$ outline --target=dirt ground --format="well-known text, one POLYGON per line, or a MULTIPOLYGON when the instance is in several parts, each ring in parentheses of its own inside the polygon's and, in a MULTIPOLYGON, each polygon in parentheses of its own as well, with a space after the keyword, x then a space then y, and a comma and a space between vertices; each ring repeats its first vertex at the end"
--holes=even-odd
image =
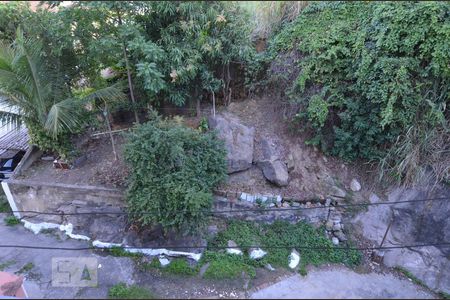
POLYGON ((121 188, 125 187, 128 174, 128 170, 123 158, 123 146, 125 138, 122 132, 114 133, 114 137, 118 159, 115 161, 110 139, 108 135, 104 135, 96 137, 84 136, 79 138, 77 142, 77 151, 82 154, 75 159, 73 168, 66 170, 54 168, 52 160, 45 160, 39 159, 32 164, 25 174, 17 178, 47 182, 83 185, 99 185, 107 187, 117 187, 121 188))

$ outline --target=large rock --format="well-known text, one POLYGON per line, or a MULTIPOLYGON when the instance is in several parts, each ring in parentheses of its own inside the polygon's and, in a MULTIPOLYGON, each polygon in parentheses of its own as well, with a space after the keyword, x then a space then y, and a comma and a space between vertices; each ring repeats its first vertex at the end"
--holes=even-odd
POLYGON ((289 177, 288 173, 288 169, 285 163, 281 161, 273 143, 266 139, 262 139, 259 146, 260 150, 260 153, 257 152, 255 159, 257 165, 262 171, 267 180, 279 186, 287 186, 289 177))
POLYGON ((218 137, 224 141, 227 152, 227 156, 228 174, 245 170, 251 167, 253 159, 254 139, 255 130, 240 123, 238 119, 229 114, 222 114, 215 117, 211 116, 209 119, 209 128, 217 130, 218 137))
MULTIPOLYGON (((358 216, 355 221, 361 224, 362 234, 367 238, 373 241, 375 245, 379 245, 390 222, 392 223, 383 246, 416 245, 432 244, 448 242, 450 238, 450 204, 448 200, 431 201, 405 202, 392 205, 382 205, 370 206, 367 212, 358 216)), ((400 267, 406 270, 423 282, 431 289, 450 293, 450 265, 450 247, 430 246, 426 247, 417 247, 394 249, 387 250, 384 256, 384 264, 390 267, 400 267)), ((444 198, 450 196, 450 189, 443 187, 438 187, 431 191, 416 189, 395 189, 389 194, 387 202, 391 202, 437 198, 444 198)), ((375 195, 371 195, 370 199, 372 203, 383 202, 375 195)))
POLYGON ((289 177, 288 172, 287 166, 281 161, 280 160, 277 160, 273 161, 259 161, 258 166, 262 169, 263 173, 267 180, 279 186, 287 186, 289 177))
POLYGON ((385 253, 383 261, 386 266, 391 267, 400 267, 407 270, 433 290, 437 291, 441 291, 446 293, 450 293, 450 263, 449 259, 445 257, 439 249, 435 247, 422 247, 424 248, 403 249, 396 249, 390 250, 385 253))

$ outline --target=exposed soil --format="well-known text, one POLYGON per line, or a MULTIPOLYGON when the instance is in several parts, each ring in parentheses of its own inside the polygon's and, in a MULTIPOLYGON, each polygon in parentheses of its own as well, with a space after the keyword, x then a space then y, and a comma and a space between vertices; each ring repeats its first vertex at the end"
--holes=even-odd
POLYGON ((104 135, 97 137, 84 136, 79 138, 77 142, 77 149, 82 155, 75 159, 73 164, 73 168, 67 170, 54 168, 52 161, 39 159, 35 161, 25 174, 17 178, 45 182, 60 183, 82 185, 101 185, 107 187, 125 187, 128 171, 123 159, 123 152, 124 136, 120 133, 116 133, 114 136, 118 159, 115 161, 110 139, 108 135, 104 135))
POLYGON ((369 166, 356 163, 350 164, 344 163, 338 158, 326 156, 316 148, 305 144, 305 136, 295 131, 284 116, 292 114, 292 110, 288 104, 283 102, 276 96, 270 94, 260 98, 254 98, 239 102, 233 102, 226 110, 238 116, 244 125, 255 127, 255 157, 260 156, 261 142, 264 138, 269 141, 276 150, 282 160, 292 159, 295 168, 290 172, 290 184, 286 187, 278 187, 268 182, 264 177, 261 170, 255 166, 246 171, 230 174, 227 184, 221 188, 225 189, 246 192, 288 196, 296 199, 323 198, 332 193, 331 186, 338 186, 348 190, 352 178, 357 178, 363 186, 363 190, 353 197, 355 201, 361 201, 368 198, 369 192, 379 187, 375 186, 372 174, 374 170, 369 166))

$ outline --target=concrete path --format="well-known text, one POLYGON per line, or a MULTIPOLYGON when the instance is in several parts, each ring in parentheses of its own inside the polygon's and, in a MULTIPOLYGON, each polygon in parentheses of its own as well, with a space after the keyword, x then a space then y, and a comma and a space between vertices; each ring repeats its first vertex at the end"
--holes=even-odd
MULTIPOLYGON (((109 288, 115 284, 122 282, 133 284, 133 265, 130 258, 123 257, 101 256, 96 254, 89 250, 72 251, 62 250, 47 250, 12 248, 0 248, 0 268, 7 272, 11 273, 20 272, 25 278, 24 286, 30 298, 106 298, 109 288), (52 258, 57 258, 59 257, 65 258, 78 257, 87 257, 97 259, 98 286, 94 287, 55 287, 52 283, 52 258)), ((68 239, 64 241, 57 239, 54 235, 46 234, 40 234, 36 235, 26 229, 22 225, 10 226, 6 226, 3 221, 5 215, 0 213, 0 245, 6 245, 10 244, 55 247, 76 248, 89 247, 88 242, 68 239)))
POLYGON ((316 269, 309 271, 306 277, 296 275, 283 280, 271 286, 262 289, 252 294, 251 298, 256 299, 260 298, 265 299, 290 299, 294 298, 301 299, 337 299, 360 298, 382 298, 386 299, 395 298, 399 299, 424 298, 435 298, 432 294, 415 285, 411 282, 405 279, 400 279, 391 274, 379 274, 375 273, 365 274, 359 274, 351 270, 344 267, 336 267, 330 270, 316 269))

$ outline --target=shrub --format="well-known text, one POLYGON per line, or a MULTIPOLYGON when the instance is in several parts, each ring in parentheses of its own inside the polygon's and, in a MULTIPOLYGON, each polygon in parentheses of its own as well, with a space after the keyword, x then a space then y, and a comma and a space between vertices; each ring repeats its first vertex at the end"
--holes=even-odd
POLYGON ((348 159, 362 158, 381 159, 400 135, 404 135, 411 126, 439 127, 448 132, 446 125, 449 116, 445 109, 449 102, 450 80, 449 51, 450 43, 449 2, 404 2, 400 3, 382 2, 375 3, 321 2, 308 5, 294 22, 288 25, 272 40, 269 48, 270 55, 274 57, 286 52, 297 52, 302 55, 298 65, 300 72, 289 92, 291 99, 300 105, 300 120, 307 125, 319 144, 332 154, 348 159))
POLYGON ((207 220, 208 211, 212 204, 212 189, 225 178, 226 174, 225 150, 221 141, 218 140, 214 132, 210 132, 203 134, 195 130, 181 126, 169 121, 162 121, 158 116, 154 120, 137 127, 128 137, 128 142, 125 148, 125 158, 130 166, 131 172, 129 188, 127 194, 128 207, 130 214, 134 220, 143 225, 150 225, 161 224, 164 229, 175 229, 184 233, 193 232, 200 228, 207 220))

